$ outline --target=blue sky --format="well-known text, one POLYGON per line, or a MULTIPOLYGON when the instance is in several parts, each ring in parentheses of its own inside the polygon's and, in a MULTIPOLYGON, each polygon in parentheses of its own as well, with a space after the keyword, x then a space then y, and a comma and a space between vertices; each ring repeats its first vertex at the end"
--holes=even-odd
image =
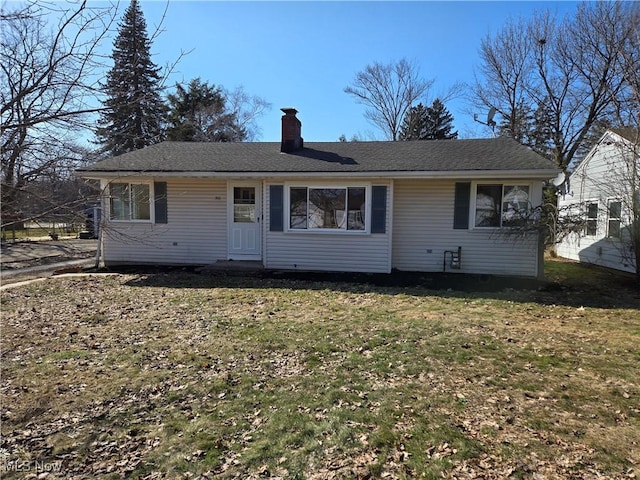
MULTIPOLYGON (((302 122, 302 134, 306 141, 336 141, 342 133, 349 138, 355 134, 367 139, 382 139, 382 134, 364 118, 364 107, 343 91, 358 71, 374 61, 386 63, 405 57, 419 66, 422 77, 435 80, 431 93, 433 98, 456 82, 472 82, 478 63, 478 51, 481 39, 500 28, 508 17, 528 17, 536 10, 548 9, 560 16, 575 11, 576 2, 359 2, 249 2, 173 1, 169 3, 161 32, 151 47, 154 60, 159 66, 174 61, 182 51, 191 52, 182 58, 170 79, 170 84, 199 77, 208 82, 231 89, 242 85, 247 93, 260 96, 273 105, 259 121, 261 141, 280 141, 280 107, 296 107, 302 122)), ((488 129, 475 122, 467 100, 461 98, 446 104, 454 117, 454 125, 463 138, 487 137, 492 133, 488 129)), ((141 0, 141 5, 150 33, 156 28, 167 5, 162 1, 141 0)), ((478 112, 482 118, 487 112, 478 112)))

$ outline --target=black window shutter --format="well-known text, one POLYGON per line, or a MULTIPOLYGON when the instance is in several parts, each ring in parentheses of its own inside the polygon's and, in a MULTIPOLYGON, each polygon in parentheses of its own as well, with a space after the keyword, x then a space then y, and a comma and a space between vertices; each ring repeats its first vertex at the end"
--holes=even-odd
POLYGON ((371 233, 385 233, 386 229, 386 216, 387 194, 387 186, 372 186, 372 199, 371 228, 371 233))
POLYGON ((155 223, 165 224, 168 223, 167 204, 167 182, 154 182, 154 195, 155 217, 155 223))
POLYGON ((454 222, 453 229, 469 229, 469 215, 470 203, 471 183, 468 182, 455 183, 454 215, 454 222))
POLYGON ((270 231, 283 231, 284 221, 284 212, 283 185, 270 185, 270 231))

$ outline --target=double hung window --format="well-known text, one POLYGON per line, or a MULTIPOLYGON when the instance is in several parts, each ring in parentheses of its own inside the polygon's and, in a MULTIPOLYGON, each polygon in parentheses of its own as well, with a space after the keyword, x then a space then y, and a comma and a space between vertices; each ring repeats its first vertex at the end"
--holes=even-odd
POLYGON ((607 236, 611 238, 620 238, 621 234, 621 223, 622 205, 621 201, 617 200, 610 200, 608 207, 608 229, 607 236))
POLYGON ((588 236, 595 236, 597 233, 598 209, 598 203, 588 203, 586 206, 586 211, 585 234, 588 236))
POLYGON ((305 187, 291 186, 289 190, 289 229, 294 230, 307 230, 366 231, 366 206, 367 188, 363 186, 345 187, 305 187))

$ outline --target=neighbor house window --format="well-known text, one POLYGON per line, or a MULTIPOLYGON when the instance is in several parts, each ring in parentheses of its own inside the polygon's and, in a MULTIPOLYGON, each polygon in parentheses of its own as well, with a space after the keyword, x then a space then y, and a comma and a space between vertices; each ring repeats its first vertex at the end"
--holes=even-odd
POLYGON ((289 187, 289 229, 294 230, 332 230, 365 231, 366 212, 366 187, 361 186, 357 187, 289 187))
POLYGON ((477 227, 511 227, 527 219, 530 212, 530 187, 526 185, 490 184, 478 184, 476 188, 475 218, 474 225, 477 227))
POLYGON ((588 203, 586 207, 586 217, 585 234, 589 236, 595 236, 597 233, 598 206, 597 203, 588 203))
POLYGON ((150 195, 150 184, 112 183, 110 186, 110 218, 113 220, 151 220, 150 195))
POLYGON ((621 228, 621 221, 622 205, 619 200, 614 200, 609 202, 608 209, 608 237, 615 238, 620 238, 621 228))

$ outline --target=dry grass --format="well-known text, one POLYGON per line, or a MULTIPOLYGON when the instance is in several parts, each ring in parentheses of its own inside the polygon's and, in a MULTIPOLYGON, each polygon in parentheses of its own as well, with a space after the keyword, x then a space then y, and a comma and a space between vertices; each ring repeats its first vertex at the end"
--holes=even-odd
POLYGON ((640 297, 623 276, 555 261, 549 263, 549 274, 558 283, 546 291, 507 291, 496 293, 443 292, 419 288, 387 288, 358 284, 206 277, 181 273, 56 280, 2 292, 2 439, 0 463, 5 478, 20 478, 49 469, 49 478, 255 478, 259 477, 306 478, 631 478, 640 471, 640 297))

